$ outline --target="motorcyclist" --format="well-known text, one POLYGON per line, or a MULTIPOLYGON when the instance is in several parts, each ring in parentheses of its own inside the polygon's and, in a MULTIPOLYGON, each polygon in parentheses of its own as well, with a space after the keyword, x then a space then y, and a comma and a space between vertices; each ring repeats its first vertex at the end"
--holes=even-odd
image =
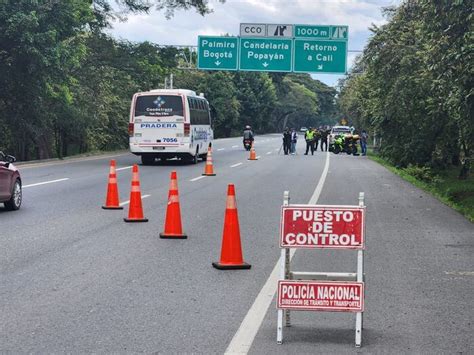
POLYGON ((246 139, 251 141, 251 145, 253 145, 254 137, 254 135, 252 131, 250 126, 248 125, 246 125, 243 134, 243 142, 245 146, 245 144, 246 139))

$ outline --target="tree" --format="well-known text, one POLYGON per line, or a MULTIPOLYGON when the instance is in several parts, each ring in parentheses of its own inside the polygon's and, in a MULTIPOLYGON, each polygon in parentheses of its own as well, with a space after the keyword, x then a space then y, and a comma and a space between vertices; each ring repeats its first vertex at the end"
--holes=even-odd
POLYGON ((358 123, 376 130, 383 138, 381 154, 401 167, 413 164, 440 168, 459 163, 460 157, 470 157, 473 153, 472 137, 474 133, 473 108, 473 91, 474 53, 472 21, 473 17, 473 5, 471 1, 435 2, 424 0, 407 0, 399 7, 385 10, 389 21, 385 26, 371 28, 374 34, 356 64, 355 73, 342 82, 338 103, 342 112, 351 117, 358 123))

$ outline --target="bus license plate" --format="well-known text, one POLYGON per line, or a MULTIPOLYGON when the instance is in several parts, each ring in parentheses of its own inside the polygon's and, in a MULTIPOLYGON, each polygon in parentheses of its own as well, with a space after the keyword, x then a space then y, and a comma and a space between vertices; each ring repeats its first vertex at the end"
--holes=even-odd
POLYGON ((153 150, 163 150, 166 148, 162 146, 155 146, 154 145, 153 150))

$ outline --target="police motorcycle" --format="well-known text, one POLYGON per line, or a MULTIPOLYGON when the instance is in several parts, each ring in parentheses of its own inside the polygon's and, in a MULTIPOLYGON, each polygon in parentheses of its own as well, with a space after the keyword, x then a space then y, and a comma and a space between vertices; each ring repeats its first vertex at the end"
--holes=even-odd
POLYGON ((344 153, 344 152, 349 155, 359 155, 357 147, 357 143, 360 138, 358 135, 344 134, 340 134, 335 137, 334 142, 330 150, 335 154, 344 153))

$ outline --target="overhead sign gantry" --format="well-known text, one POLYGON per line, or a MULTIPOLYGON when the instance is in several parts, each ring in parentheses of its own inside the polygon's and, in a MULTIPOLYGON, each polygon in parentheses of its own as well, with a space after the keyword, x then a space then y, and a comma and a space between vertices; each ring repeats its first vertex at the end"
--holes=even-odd
POLYGON ((240 37, 223 37, 200 36, 198 42, 198 69, 207 70, 230 70, 253 71, 311 73, 325 73, 344 74, 347 70, 347 58, 348 26, 316 25, 262 24, 240 24, 240 37))

